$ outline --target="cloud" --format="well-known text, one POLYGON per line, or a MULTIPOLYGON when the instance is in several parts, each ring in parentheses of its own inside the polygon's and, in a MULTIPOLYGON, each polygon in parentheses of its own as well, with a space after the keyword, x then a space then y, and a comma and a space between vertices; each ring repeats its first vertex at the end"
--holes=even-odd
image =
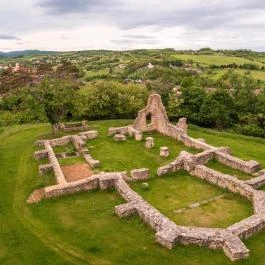
POLYGON ((0 40, 21 40, 17 37, 12 35, 3 34, 0 34, 0 40))
POLYGON ((38 3, 38 7, 39 6, 45 9, 50 14, 55 14, 59 15, 77 13, 81 14, 85 13, 96 12, 100 12, 104 11, 109 7, 111 7, 117 1, 105 0, 45 0, 38 3))
POLYGON ((16 48, 14 40, 18 36, 23 39, 23 45, 16 47, 21 48, 64 49, 69 50, 83 48, 93 48, 118 49, 158 47, 174 47, 178 49, 196 49, 205 45, 214 48, 250 48, 264 51, 265 35, 265 1, 257 0, 190 0, 186 1, 182 0, 64 0, 23 0, 23 6, 19 0, 10 0, 1 2, 0 31, 2 35, 0 49, 9 45, 11 49, 16 48))

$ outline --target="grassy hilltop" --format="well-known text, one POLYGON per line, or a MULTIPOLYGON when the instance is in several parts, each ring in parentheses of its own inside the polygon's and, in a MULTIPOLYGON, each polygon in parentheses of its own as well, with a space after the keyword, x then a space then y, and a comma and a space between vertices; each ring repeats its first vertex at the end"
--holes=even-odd
MULTIPOLYGON (((41 138, 51 137, 50 128, 47 124, 31 125, 15 126, 3 128, 0 134, 0 159, 1 163, 0 178, 1 191, 0 200, 0 264, 17 264, 22 265, 51 264, 55 265, 78 264, 162 264, 217 265, 234 264, 227 259, 222 251, 216 251, 198 247, 177 245, 173 250, 167 250, 154 242, 154 232, 137 217, 121 219, 114 215, 114 206, 122 203, 121 197, 114 191, 102 191, 86 192, 51 200, 43 201, 35 205, 27 205, 26 200, 32 190, 50 184, 52 176, 38 176, 37 165, 46 161, 35 161, 32 154, 36 149, 34 141, 41 138)), ((196 151, 192 149, 188 149, 176 141, 156 134, 151 134, 155 139, 155 148, 149 151, 144 148, 144 142, 136 142, 131 139, 123 143, 117 143, 107 136, 107 128, 111 126, 119 126, 130 124, 131 120, 114 120, 108 121, 89 122, 91 127, 99 130, 100 134, 98 138, 87 143, 94 157, 101 160, 102 164, 99 170, 122 170, 145 166, 151 168, 152 176, 148 190, 143 190, 140 183, 135 183, 131 186, 157 208, 178 223, 189 225, 199 225, 224 227, 249 215, 253 212, 250 204, 240 197, 218 188, 183 172, 159 178, 155 177, 154 173, 157 167, 174 159, 181 150, 196 151), (173 212, 176 208, 184 207, 191 202, 198 201, 221 194, 225 197, 210 204, 179 214, 173 212), (170 157, 163 159, 159 157, 158 150, 161 145, 169 145, 171 153, 170 157)), ((208 142, 216 146, 229 146, 235 155, 243 159, 256 159, 265 167, 265 140, 231 133, 222 133, 212 130, 191 126, 188 133, 194 138, 204 138, 208 142)), ((244 242, 251 251, 248 259, 237 262, 235 264, 264 264, 265 232, 261 232, 244 242)), ((228 173, 236 175, 242 179, 251 178, 249 176, 221 166, 216 162, 212 162, 209 166, 228 173)))

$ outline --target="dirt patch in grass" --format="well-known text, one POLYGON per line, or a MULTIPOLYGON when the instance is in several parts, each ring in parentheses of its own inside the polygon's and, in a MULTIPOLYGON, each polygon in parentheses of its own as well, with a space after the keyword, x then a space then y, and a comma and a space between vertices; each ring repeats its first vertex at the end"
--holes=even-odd
POLYGON ((89 165, 85 163, 77 163, 79 164, 69 165, 65 165, 61 167, 67 182, 71 182, 76 181, 81 179, 86 178, 94 174, 93 173, 93 172, 89 165))
POLYGON ((44 188, 40 188, 42 189, 37 189, 32 192, 29 197, 27 201, 27 203, 32 204, 32 203, 36 203, 40 201, 45 198, 45 193, 44 188))

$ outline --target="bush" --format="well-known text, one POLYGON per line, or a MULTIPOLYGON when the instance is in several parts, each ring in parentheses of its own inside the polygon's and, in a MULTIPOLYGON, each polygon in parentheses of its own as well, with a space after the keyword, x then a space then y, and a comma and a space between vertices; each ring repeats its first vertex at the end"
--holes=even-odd
POLYGON ((246 124, 244 125, 236 124, 234 128, 237 133, 238 131, 238 133, 250 136, 263 137, 264 139, 265 135, 265 129, 262 128, 254 124, 246 124))

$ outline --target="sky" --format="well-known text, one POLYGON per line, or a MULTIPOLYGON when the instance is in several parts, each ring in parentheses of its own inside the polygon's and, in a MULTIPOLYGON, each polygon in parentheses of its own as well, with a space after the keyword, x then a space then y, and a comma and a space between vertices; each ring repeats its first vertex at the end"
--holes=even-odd
POLYGON ((32 49, 65 51, 72 50, 105 49, 117 50, 165 48, 186 49, 198 49, 204 47, 210 47, 214 49, 250 49, 258 51, 265 51, 265 1, 261 0, 0 0, 0 51, 6 51, 32 49))

